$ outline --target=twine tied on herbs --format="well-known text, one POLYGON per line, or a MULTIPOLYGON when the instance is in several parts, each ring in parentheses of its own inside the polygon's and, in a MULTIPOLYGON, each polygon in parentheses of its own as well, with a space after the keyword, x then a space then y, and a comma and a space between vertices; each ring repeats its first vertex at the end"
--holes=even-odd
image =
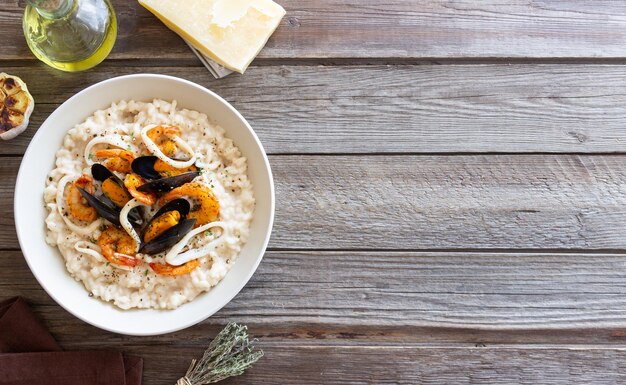
POLYGON ((176 385, 201 385, 213 383, 220 381, 229 377, 240 375, 263 356, 263 351, 254 349, 253 342, 249 340, 246 326, 233 323, 229 323, 216 337, 205 351, 202 357, 198 360, 192 360, 191 364, 184 377, 178 380, 176 385))

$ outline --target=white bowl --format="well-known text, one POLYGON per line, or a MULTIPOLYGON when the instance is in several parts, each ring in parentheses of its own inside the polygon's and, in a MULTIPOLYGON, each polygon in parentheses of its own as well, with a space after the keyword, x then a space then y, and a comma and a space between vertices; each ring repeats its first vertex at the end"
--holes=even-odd
POLYGON ((244 286, 255 271, 263 256, 270 236, 274 213, 274 185, 268 159, 255 133, 243 117, 226 101, 214 93, 194 83, 174 77, 151 74, 139 74, 113 78, 88 87, 72 97, 55 110, 41 126, 29 145, 22 162, 16 182, 14 206, 17 233, 22 251, 31 270, 41 285, 58 304, 77 317, 97 327, 117 333, 132 335, 156 335, 176 331, 193 325, 209 317, 228 303, 244 286), (248 173, 254 188, 256 200, 255 216, 250 229, 250 237, 238 259, 222 281, 208 292, 174 310, 122 310, 101 300, 89 296, 83 285, 72 278, 66 270, 63 259, 56 247, 49 246, 45 241, 45 218, 48 212, 43 203, 43 193, 47 174, 53 167, 56 154, 68 129, 80 123, 97 110, 107 108, 114 101, 131 99, 149 101, 155 98, 178 101, 178 106, 206 113, 209 118, 224 128, 228 137, 233 139, 242 152, 248 159, 248 173))

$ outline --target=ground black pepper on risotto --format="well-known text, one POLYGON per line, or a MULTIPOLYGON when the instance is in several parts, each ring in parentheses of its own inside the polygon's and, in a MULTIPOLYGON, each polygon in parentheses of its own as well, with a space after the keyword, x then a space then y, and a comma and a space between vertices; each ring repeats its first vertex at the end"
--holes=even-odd
POLYGON ((121 101, 104 110, 100 110, 69 131, 56 155, 55 168, 50 172, 43 198, 50 213, 46 219, 48 243, 58 248, 65 259, 68 272, 85 286, 89 294, 111 302, 122 309, 139 308, 173 309, 189 301, 218 283, 227 273, 247 240, 255 203, 252 187, 247 176, 247 160, 231 140, 225 137, 223 129, 211 123, 205 114, 176 107, 176 102, 156 100, 151 102, 121 101))

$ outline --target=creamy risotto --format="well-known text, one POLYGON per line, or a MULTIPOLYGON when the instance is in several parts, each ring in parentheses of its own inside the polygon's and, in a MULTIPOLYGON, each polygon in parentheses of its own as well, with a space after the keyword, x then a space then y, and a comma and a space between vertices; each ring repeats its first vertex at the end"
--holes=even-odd
POLYGON ((227 273, 237 258, 248 237, 255 203, 252 187, 247 176, 247 162, 231 139, 226 138, 222 128, 212 123, 205 114, 176 107, 176 102, 155 100, 151 102, 121 101, 104 110, 100 110, 69 131, 56 155, 55 168, 49 173, 44 198, 49 213, 46 219, 47 242, 60 250, 69 273, 77 280, 83 283, 89 294, 111 302, 122 309, 137 308, 173 309, 189 301, 218 283, 227 273))

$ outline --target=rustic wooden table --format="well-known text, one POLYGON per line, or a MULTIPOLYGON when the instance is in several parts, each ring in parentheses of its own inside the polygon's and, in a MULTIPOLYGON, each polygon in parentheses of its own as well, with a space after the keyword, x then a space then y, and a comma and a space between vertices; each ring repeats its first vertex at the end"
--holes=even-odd
POLYGON ((38 102, 30 128, 18 139, 0 145, 0 297, 24 295, 65 349, 118 349, 145 357, 145 385, 172 384, 227 321, 247 323, 267 355, 256 367, 228 384, 511 384, 624 383, 626 371, 626 1, 471 1, 280 0, 289 12, 274 36, 246 74, 215 81, 179 38, 133 1, 114 0, 121 30, 110 59, 91 71, 73 74, 57 72, 34 60, 23 41, 21 27, 22 1, 8 0, 0 8, 0 70, 23 77, 38 102), (243 113, 257 131, 271 158, 277 193, 276 221, 270 247, 254 278, 233 301, 213 317, 187 330, 159 337, 125 337, 98 330, 67 314, 39 287, 22 258, 15 235, 12 211, 14 181, 23 151, 42 121, 63 101, 86 86, 114 76, 141 72, 163 73, 189 79, 216 91, 243 113))

